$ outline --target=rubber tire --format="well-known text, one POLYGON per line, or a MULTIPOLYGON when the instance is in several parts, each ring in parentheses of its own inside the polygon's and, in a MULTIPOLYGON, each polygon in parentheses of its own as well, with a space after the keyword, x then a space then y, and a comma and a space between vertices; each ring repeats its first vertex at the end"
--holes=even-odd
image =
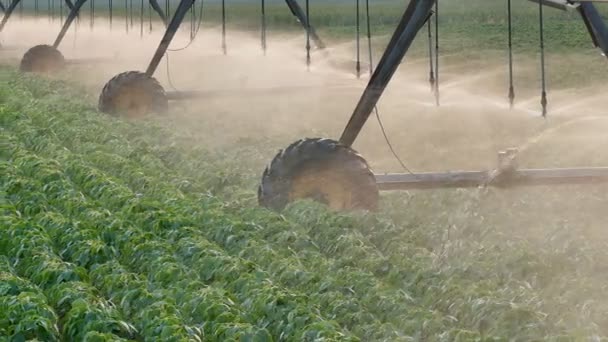
POLYGON ((48 45, 38 45, 29 49, 24 55, 20 64, 20 71, 24 72, 45 73, 60 71, 65 65, 65 59, 61 52, 52 46, 48 45))
MULTIPOLYGON (((297 141, 278 153, 263 173, 261 183, 258 189, 258 201, 261 206, 278 211, 283 210, 289 202, 298 199, 309 198, 324 203, 334 210, 340 211, 363 210, 373 211, 377 209, 379 197, 379 192, 374 175, 364 158, 351 148, 331 139, 310 138, 297 141), (313 180, 308 195, 300 196, 293 193, 299 179, 312 176, 313 180), (337 197, 348 200, 327 202, 327 198, 337 197), (325 172, 325 179, 314 178, 315 171, 321 178, 325 172), (317 195, 322 195, 320 199, 317 195)), ((305 189, 309 184, 304 184, 305 189)))
POLYGON ((138 71, 129 71, 117 75, 108 81, 101 92, 98 103, 98 107, 99 111, 115 116, 123 116, 135 118, 151 113, 164 114, 168 112, 168 100, 164 89, 156 79, 138 71), (124 101, 126 96, 128 91, 135 91, 143 96, 136 99, 130 98, 127 99, 129 103, 128 108, 124 108, 124 102, 121 105, 120 101, 124 101))

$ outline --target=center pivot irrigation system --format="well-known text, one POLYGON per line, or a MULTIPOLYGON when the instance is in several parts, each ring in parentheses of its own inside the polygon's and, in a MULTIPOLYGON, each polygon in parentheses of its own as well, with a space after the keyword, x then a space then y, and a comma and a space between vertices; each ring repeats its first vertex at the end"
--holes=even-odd
MULTIPOLYGON (((511 149, 499 153, 496 170, 435 173, 374 174, 365 159, 351 147, 370 115, 377 110, 376 106, 384 91, 420 30, 428 23, 431 61, 430 79, 439 104, 438 74, 438 63, 436 58, 434 74, 432 60, 431 19, 435 16, 435 30, 438 35, 438 21, 439 5, 437 0, 411 0, 408 5, 339 140, 317 138, 299 140, 278 153, 264 171, 258 191, 258 198, 260 205, 276 210, 281 210, 293 200, 309 198, 326 204, 336 210, 366 209, 373 210, 377 209, 380 190, 396 190, 495 186, 500 187, 542 185, 604 183, 608 182, 608 167, 553 169, 518 169, 517 164, 517 149, 511 149)), ((146 71, 128 71, 115 76, 104 87, 99 99, 99 110, 105 113, 130 117, 138 117, 151 112, 165 113, 168 109, 168 101, 189 97, 188 93, 168 94, 153 77, 154 73, 188 12, 194 6, 195 0, 181 0, 146 71)), ((602 50, 605 56, 608 52, 608 30, 592 0, 529 0, 538 3, 539 13, 542 84, 541 103, 544 117, 547 113, 547 96, 545 88, 544 39, 543 32, 543 7, 547 6, 566 11, 577 11, 587 28, 594 45, 602 50)), ((319 49, 325 46, 316 34, 309 21, 309 0, 303 11, 296 0, 286 0, 288 7, 307 32, 307 62, 310 63, 310 40, 314 42, 319 49)), ((54 45, 43 48, 60 55, 56 48, 86 0, 77 0, 72 9, 54 45)), ((509 28, 508 36, 510 85, 508 97, 512 105, 514 101, 511 22, 511 0, 505 0, 507 4, 509 28)), ((13 9, 20 0, 13 0, 3 20, 4 24, 13 9)), ((265 50, 265 24, 263 20, 262 45, 265 50)), ((261 0, 263 14, 265 0, 261 0)), ((358 14, 359 0, 355 0, 358 14)), ((161 9, 158 14, 164 19, 161 9)), ((368 39, 369 35, 369 18, 368 14, 368 39)), ((436 52, 439 45, 436 38, 436 52)), ((357 26, 357 39, 360 34, 357 26)), ((155 3, 154 8, 161 8, 155 3)))
MULTIPOLYGON (((416 36, 433 14, 439 13, 437 0, 411 0, 339 140, 323 139, 304 139, 297 141, 278 153, 264 171, 258 191, 258 200, 261 205, 277 210, 283 209, 288 203, 297 199, 310 198, 326 204, 334 210, 346 210, 357 209, 374 210, 378 207, 379 190, 394 190, 497 186, 502 187, 513 186, 559 184, 574 184, 608 182, 608 167, 556 169, 517 169, 517 149, 511 149, 499 153, 498 166, 495 170, 439 173, 418 173, 374 175, 364 158, 351 148, 367 120, 374 111, 380 98, 416 36)), ((579 12, 595 44, 605 55, 608 51, 608 29, 591 1, 565 0, 531 0, 539 4, 539 20, 541 28, 541 52, 544 47, 542 43, 543 6, 549 6, 564 10, 575 10, 579 12)), ((543 115, 546 115, 546 93, 543 81, 542 99, 543 115)), ((511 1, 507 0, 509 21, 511 27, 511 1)), ((514 93, 511 85, 508 97, 513 101, 514 93)), ((511 32, 509 28, 509 47, 511 47, 511 32)), ((544 54, 540 54, 543 61, 544 71, 544 54)))
MULTIPOLYGON (((91 5, 90 9, 91 19, 91 28, 93 28, 95 7, 95 0, 78 0, 74 3, 70 0, 64 0, 69 12, 57 36, 52 45, 43 44, 32 47, 24 54, 20 64, 20 70, 24 72, 33 72, 42 73, 53 72, 61 69, 65 66, 66 61, 63 55, 58 48, 73 23, 79 16, 80 11, 84 4, 89 1, 91 5)), ((12 0, 5 13, 0 24, 0 32, 2 32, 18 5, 22 5, 24 0, 12 0)), ((166 16, 156 0, 149 0, 149 5, 159 16, 162 21, 166 23, 166 16)), ((55 0, 47 2, 47 11, 55 17, 55 0)), ((35 0, 34 7, 34 13, 36 17, 40 10, 38 0, 35 0)), ((108 7, 111 22, 113 10, 112 0, 109 0, 108 7)), ((142 35, 143 33, 143 20, 144 2, 141 0, 142 35)), ((59 12, 63 17, 63 9, 61 8, 59 12)), ((60 0, 60 6, 64 1, 60 0)), ((125 17, 129 13, 126 10, 125 17)), ((125 4, 129 3, 125 0, 125 4)))
MULTIPOLYGON (((59 0, 60 5, 64 1, 69 11, 60 31, 52 45, 37 45, 28 50, 21 60, 20 71, 29 72, 45 73, 57 71, 64 67, 66 63, 65 58, 58 48, 71 26, 78 17, 84 4, 90 2, 91 28, 93 27, 95 11, 95 0, 77 0, 73 4, 71 0, 59 0)), ((195 15, 194 10, 195 0, 180 1, 171 22, 167 24, 167 17, 170 12, 170 0, 165 0, 166 7, 164 12, 157 0, 148 0, 150 8, 156 12, 166 27, 165 33, 159 46, 145 74, 147 78, 151 78, 158 66, 162 58, 166 54, 171 41, 184 20, 188 11, 192 10, 194 20, 195 15)), ((166 110, 167 106, 162 104, 170 99, 183 99, 200 96, 199 92, 184 92, 167 96, 162 91, 155 94, 161 96, 161 100, 150 102, 141 91, 133 91, 126 95, 122 95, 108 103, 105 111, 113 112, 119 109, 125 112, 133 114, 166 110), (123 102, 129 98, 134 100, 123 102)), ((284 0, 293 15, 307 32, 308 39, 313 41, 317 49, 324 49, 325 45, 308 21, 308 16, 296 0, 284 0)), ((122 92, 123 83, 128 83, 130 90, 132 82, 140 84, 145 77, 132 72, 128 72, 117 76, 111 82, 114 89, 118 86, 122 92)), ((12 0, 7 9, 0 1, 0 9, 4 14, 0 26, 0 34, 18 6, 26 0, 12 0)), ((222 0, 222 49, 226 54, 226 0, 222 0)), ((127 22, 127 32, 129 25, 129 16, 132 25, 133 21, 133 0, 124 0, 124 15, 127 22)), ((265 0, 262 0, 263 27, 262 46, 266 50, 265 0)), ((201 5, 198 29, 193 19, 191 37, 201 26, 203 0, 199 0, 201 5)), ((107 6, 111 26, 114 5, 113 0, 108 0, 107 6)), ((55 1, 48 0, 47 11, 55 16, 55 1)), ((140 15, 141 27, 143 32, 144 0, 140 0, 141 4, 140 15)), ((34 12, 37 17, 40 9, 38 0, 34 0, 34 12)), ((153 92, 159 85, 153 84, 141 85, 153 92)), ((310 65, 310 43, 307 47, 308 53, 308 62, 310 65)))

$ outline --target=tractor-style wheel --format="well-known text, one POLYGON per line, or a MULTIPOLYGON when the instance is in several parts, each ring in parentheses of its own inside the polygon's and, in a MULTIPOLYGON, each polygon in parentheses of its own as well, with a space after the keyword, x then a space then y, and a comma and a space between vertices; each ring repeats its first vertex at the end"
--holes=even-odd
POLYGON ((157 80, 141 72, 135 71, 130 71, 119 74, 113 78, 105 85, 99 98, 98 109, 102 112, 116 116, 125 116, 131 118, 139 118, 151 113, 165 114, 168 110, 168 100, 164 90, 157 80))
POLYGON ((359 209, 368 210, 376 210, 379 197, 379 193, 375 178, 367 163, 356 151, 333 140, 316 138, 299 140, 277 154, 263 173, 261 185, 258 190, 258 200, 260 205, 278 211, 284 209, 287 204, 298 199, 312 199, 325 204, 333 210, 346 211, 359 209))
POLYGON ((52 46, 48 45, 38 45, 29 49, 24 55, 20 64, 20 70, 23 72, 46 73, 56 72, 65 66, 65 60, 61 52, 52 46))

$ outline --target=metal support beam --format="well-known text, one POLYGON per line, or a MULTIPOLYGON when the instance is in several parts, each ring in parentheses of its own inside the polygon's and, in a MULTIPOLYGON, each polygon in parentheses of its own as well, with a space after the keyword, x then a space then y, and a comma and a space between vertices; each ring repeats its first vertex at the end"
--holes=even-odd
POLYGON ((75 6, 71 1, 72 0, 65 0, 65 2, 69 10, 72 11, 74 10, 75 6))
POLYGON ((542 4, 551 7, 566 11, 574 10, 575 9, 579 11, 592 39, 594 45, 602 50, 604 55, 608 56, 608 29, 601 16, 593 4, 593 2, 604 3, 608 3, 608 1, 590 0, 529 0, 529 1, 542 4))
MULTIPOLYGON (((234 96, 235 92, 242 96, 252 96, 256 97, 282 94, 287 95, 300 94, 304 91, 308 91, 317 89, 316 87, 306 86, 281 86, 279 87, 244 88, 222 89, 203 90, 181 91, 166 91, 167 99, 172 101, 187 100, 210 98, 216 98, 222 96, 234 96)), ((333 90, 353 90, 357 89, 356 85, 328 85, 324 87, 324 89, 333 90)))
POLYGON ((153 10, 158 14, 162 21, 166 28, 168 22, 166 14, 163 11, 157 0, 149 0, 149 3, 153 10))
POLYGON ((322 49, 326 47, 325 43, 321 40, 316 31, 312 25, 310 25, 310 29, 307 25, 308 19, 304 11, 296 0, 284 0, 292 13, 296 18, 298 22, 302 25, 305 30, 310 30, 309 34, 314 43, 317 48, 322 49))
POLYGON ((398 67, 419 31, 431 14, 434 5, 436 0, 411 0, 380 61, 357 105, 350 119, 341 136, 340 141, 343 145, 351 146, 375 107, 382 94, 398 67))
POLYGON ((601 16, 598 11, 592 3, 581 3, 578 9, 583 19, 595 46, 600 48, 605 56, 608 56, 608 29, 601 16))
POLYGON ((152 76, 156 70, 159 64, 166 52, 172 40, 180 26, 184 18, 189 10, 194 4, 194 0, 181 0, 175 13, 169 24, 161 41, 146 71, 147 76, 152 76))
POLYGON ((3 17, 2 21, 0 23, 0 31, 1 33, 5 25, 11 16, 17 6, 20 2, 22 0, 13 0, 10 4, 8 8, 3 17))
POLYGON ((397 174, 375 175, 379 190, 402 190, 425 189, 454 188, 471 188, 483 186, 506 187, 575 184, 591 184, 608 183, 608 167, 598 167, 596 168, 575 168, 553 169, 526 169, 518 170, 506 174, 502 177, 493 181, 491 175, 493 171, 472 171, 437 173, 403 174, 397 174))
POLYGON ((73 7, 65 21, 64 24, 53 45, 54 48, 58 48, 60 44, 71 25, 75 18, 78 16, 80 8, 82 7, 87 0, 77 0, 76 4, 73 7))
POLYGON ((569 11, 577 8, 579 6, 571 1, 567 0, 528 0, 535 3, 539 3, 539 2, 546 6, 565 11, 569 11))
POLYGON ((499 152, 497 169, 490 171, 469 171, 434 173, 404 174, 395 174, 375 175, 379 190, 399 190, 453 188, 469 188, 490 186, 497 187, 507 187, 568 184, 589 184, 608 183, 608 167, 549 169, 526 169, 518 170, 517 155, 517 148, 499 152))

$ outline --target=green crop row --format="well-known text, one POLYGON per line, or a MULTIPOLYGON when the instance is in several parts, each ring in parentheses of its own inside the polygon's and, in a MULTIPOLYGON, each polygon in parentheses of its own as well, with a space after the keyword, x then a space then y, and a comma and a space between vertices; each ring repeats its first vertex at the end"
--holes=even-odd
MULTIPOLYGON (((305 255, 293 261, 294 264, 305 264, 315 260, 310 269, 325 270, 327 275, 337 272, 337 278, 327 277, 319 289, 319 299, 326 303, 328 308, 335 308, 332 315, 348 322, 348 327, 362 329, 366 322, 373 322, 379 318, 382 323, 389 321, 395 326, 403 323, 412 308, 397 304, 400 302, 414 304, 405 293, 397 289, 386 289, 375 281, 372 273, 353 272, 348 268, 344 271, 344 267, 353 267, 353 260, 363 257, 364 261, 369 253, 373 258, 368 261, 368 267, 376 273, 387 273, 390 265, 369 247, 361 246, 361 240, 342 251, 333 246, 327 255, 341 255, 345 260, 329 267, 318 262, 320 256, 294 244, 294 250, 302 250, 305 255), (377 317, 367 315, 357 300, 349 299, 344 293, 360 298, 367 306, 372 308, 377 317), (361 251, 354 247, 359 246, 361 251), (341 299, 342 304, 338 304, 341 299)), ((293 251, 286 253, 279 253, 277 247, 286 243, 284 236, 275 246, 252 244, 256 236, 247 233, 248 225, 241 225, 239 232, 232 227, 228 235, 220 230, 220 236, 209 236, 219 243, 231 243, 223 246, 229 251, 233 250, 254 260, 261 265, 268 264, 279 271, 279 276, 290 284, 301 284, 303 291, 309 290, 318 281, 318 277, 310 276, 307 283, 303 283, 296 268, 285 269, 293 251), (239 240, 248 241, 248 246, 238 245, 239 240), (275 261, 282 260, 281 264, 275 261)), ((112 181, 102 182, 102 175, 95 174, 95 170, 87 170, 80 176, 73 174, 72 179, 84 183, 86 187, 90 186, 91 190, 86 193, 98 198, 105 203, 112 201, 119 207, 124 206, 130 196, 127 190, 112 185, 112 181), (94 184, 87 184, 87 178, 94 184), (102 195, 101 189, 107 193, 102 195)), ((45 137, 31 130, 30 135, 23 140, 31 140, 36 147, 45 137), (34 139, 38 140, 35 144, 34 139)), ((187 212, 195 211, 197 207, 189 207, 182 201, 178 207, 172 208, 175 213, 180 211, 187 212)), ((156 215, 155 220, 168 226, 173 225, 168 220, 177 218, 156 215)), ((356 238, 350 238, 346 234, 337 239, 345 248, 349 242, 355 242, 356 238)), ((112 165, 117 170, 121 170, 120 179, 132 178, 122 173, 126 170, 132 170, 132 167, 112 165)), ((145 212, 145 221, 134 221, 139 227, 148 225, 150 212, 145 212)), ((274 227, 272 233, 289 231, 290 227, 280 225, 274 227)), ((209 247, 205 248, 197 248, 198 255, 204 261, 205 253, 209 253, 209 247)), ((247 272, 236 269, 233 276, 229 281, 234 281, 247 272)), ((79 138, 80 134, 76 131, 65 131, 66 136, 79 138)), ((406 333, 414 333, 418 328, 414 322, 412 326, 407 326, 406 333)), ((374 336, 373 326, 360 331, 374 336)), ((313 246, 324 239, 317 241, 310 241, 303 246, 313 246)), ((381 329, 388 332, 396 329, 386 326, 381 329)), ((221 273, 222 265, 211 265, 221 273)), ((162 245, 154 243, 154 250, 160 250, 162 245)), ((203 219, 207 221, 215 218, 208 215, 203 219)), ((162 227, 153 226, 150 228, 162 231, 162 227)), ((140 260, 139 264, 145 264, 151 260, 140 260)), ((98 137, 92 132, 88 132, 90 137, 98 137)), ((272 239, 272 234, 264 234, 268 239, 272 239)), ((294 233, 286 239, 297 237, 294 233)), ((407 269, 402 269, 403 274, 408 274, 407 269)), ((186 225, 197 225, 189 221, 186 225)), ((435 319, 444 320, 440 315, 435 319)), ((87 146, 86 142, 77 146, 87 146)), ((259 231, 264 227, 254 227, 259 231)), ((163 182, 156 179, 157 184, 163 182)), ((43 144, 48 148, 50 144, 43 144)), ((304 240, 306 235, 299 239, 304 240)), ((94 160, 98 158, 98 153, 94 160)))
MULTIPOLYGON (((270 320, 265 325, 281 326, 280 322, 294 314, 294 320, 301 320, 301 324, 305 324, 312 318, 306 318, 306 313, 298 310, 297 306, 288 305, 281 309, 278 304, 276 308, 279 312, 275 313, 272 317, 268 307, 270 298, 278 298, 277 294, 273 287, 259 283, 253 274, 247 281, 245 274, 245 269, 235 262, 217 255, 213 258, 208 256, 210 265, 203 263, 188 265, 196 268, 187 268, 173 260, 171 248, 169 244, 154 239, 153 235, 134 228, 130 229, 120 226, 125 230, 126 236, 116 243, 122 260, 128 260, 129 265, 148 275, 148 282, 159 283, 164 286, 180 284, 180 279, 201 278, 195 273, 204 273, 207 266, 215 266, 218 274, 224 274, 228 282, 223 285, 234 291, 240 291, 241 295, 237 298, 242 301, 246 299, 251 300, 260 299, 253 302, 254 307, 248 308, 248 321, 255 322, 265 316, 270 320), (215 260, 225 260, 224 265, 219 264, 215 260), (281 310, 287 310, 284 315, 281 310), (230 274, 225 270, 231 270, 230 274), (288 316, 286 312, 292 312, 288 316)), ((108 184, 101 181, 90 180, 80 185, 86 188, 85 192, 102 200, 110 198, 117 193, 108 190, 108 184)), ((44 176, 43 168, 37 168, 42 165, 48 170, 53 164, 43 165, 43 161, 32 157, 32 161, 23 161, 22 169, 35 169, 38 176, 44 176)), ((304 327, 285 321, 285 327, 277 332, 287 337, 304 327)), ((52 186, 47 176, 46 178, 49 193, 54 188, 61 193, 65 193, 65 188, 52 186)), ((186 289, 192 289, 198 286, 200 290, 206 286, 202 283, 188 285, 186 289)), ((223 319, 232 322, 238 321, 236 317, 224 316, 230 313, 225 311, 223 319)), ((57 179, 63 183, 67 183, 67 179, 57 179)), ((51 174, 58 174, 57 170, 52 170, 51 174)), ((62 202, 70 203, 64 197, 62 202)), ((101 231, 108 235, 113 233, 101 231)), ((231 302, 228 298, 223 302, 231 302)), ((209 320, 208 325, 213 322, 209 320)))
MULTIPOLYGON (((2 118, 3 159, 1 188, 7 199, 1 236, 0 254, 15 268, 5 272, 13 277, 20 277, 37 291, 33 310, 45 318, 45 333, 55 337, 126 339, 222 340, 238 339, 269 340, 400 340, 423 339, 464 340, 487 338, 533 340, 560 336, 568 330, 554 317, 543 312, 543 304, 522 278, 478 277, 474 269, 443 269, 437 266, 417 234, 376 215, 335 215, 309 203, 295 204, 282 215, 251 207, 251 199, 238 200, 249 180, 219 173, 225 163, 207 150, 189 147, 188 142, 152 122, 126 122, 98 114, 88 103, 68 98, 73 90, 59 82, 48 82, 4 71, 7 84, 0 86, 0 114, 2 118)), ((16 334, 14 317, 10 326, 2 321, 1 329, 16 334)), ((33 325, 24 332, 39 337, 33 325)))

